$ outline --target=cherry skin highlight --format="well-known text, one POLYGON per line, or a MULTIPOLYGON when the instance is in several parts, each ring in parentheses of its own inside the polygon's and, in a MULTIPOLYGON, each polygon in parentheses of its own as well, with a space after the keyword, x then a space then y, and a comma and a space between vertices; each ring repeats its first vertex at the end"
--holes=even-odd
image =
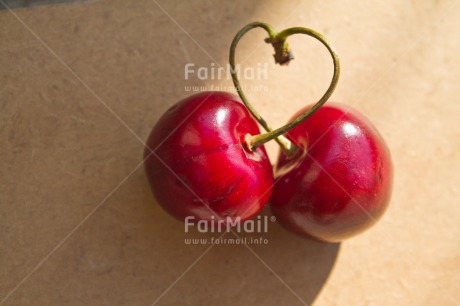
POLYGON ((188 216, 195 217, 190 221, 213 220, 229 217, 233 220, 247 220, 258 214, 268 201, 272 191, 273 171, 263 145, 252 152, 244 146, 244 137, 248 134, 255 135, 260 133, 257 123, 239 99, 231 94, 220 92, 204 92, 189 97, 179 102, 169 109, 159 120, 151 132, 144 153, 146 171, 152 190, 157 201, 168 213, 182 221, 188 216))
MULTIPOLYGON (((275 173, 275 184, 271 200, 271 208, 278 221, 289 230, 303 236, 329 242, 338 242, 362 232, 371 226, 384 214, 389 202, 392 186, 392 166, 389 151, 382 137, 368 119, 350 107, 341 104, 327 103, 306 120, 286 134, 287 138, 301 148, 296 156, 289 159, 284 153, 280 154, 275 173)), ((297 117, 310 107, 299 111, 293 118, 297 117)))

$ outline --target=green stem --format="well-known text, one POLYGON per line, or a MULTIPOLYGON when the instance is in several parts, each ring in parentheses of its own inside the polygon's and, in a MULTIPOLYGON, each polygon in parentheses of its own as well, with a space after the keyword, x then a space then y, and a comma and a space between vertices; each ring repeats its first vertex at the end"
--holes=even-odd
POLYGON ((242 28, 236 35, 231 45, 229 61, 231 68, 231 73, 234 85, 239 95, 243 102, 254 117, 268 133, 247 137, 248 147, 253 150, 267 142, 274 139, 280 146, 287 156, 292 156, 297 152, 298 148, 282 135, 298 125, 309 117, 321 107, 333 93, 337 85, 340 73, 340 64, 338 56, 334 48, 329 44, 324 36, 317 32, 308 28, 298 27, 290 28, 276 33, 271 26, 265 23, 257 22, 253 22, 242 28), (269 36, 265 41, 272 44, 275 50, 275 61, 281 65, 288 64, 293 58, 292 54, 286 42, 287 37, 296 34, 304 34, 315 38, 321 42, 328 50, 332 56, 334 67, 334 73, 330 84, 326 92, 316 104, 303 114, 287 124, 277 129, 273 130, 251 105, 245 95, 241 87, 235 68, 235 55, 236 47, 240 39, 250 30, 258 27, 262 28, 267 32, 269 36))

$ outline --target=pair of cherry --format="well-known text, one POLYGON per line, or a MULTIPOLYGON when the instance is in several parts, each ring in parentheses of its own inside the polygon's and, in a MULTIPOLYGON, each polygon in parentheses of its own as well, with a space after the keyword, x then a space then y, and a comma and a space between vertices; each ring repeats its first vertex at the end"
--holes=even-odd
POLYGON ((242 91, 236 74, 231 74, 241 99, 228 93, 220 92, 208 92, 196 94, 177 103, 162 116, 150 134, 144 154, 146 171, 154 194, 160 205, 173 216, 181 220, 191 216, 196 220, 214 221, 221 218, 244 221, 255 217, 269 201, 273 213, 285 228, 300 235, 330 242, 337 242, 354 235, 366 229, 382 216, 389 202, 392 180, 392 166, 388 149, 382 137, 369 121, 356 111, 344 105, 329 103, 323 106, 334 90, 339 77, 339 62, 336 53, 323 36, 312 30, 304 28, 292 28, 276 33, 268 24, 257 22, 245 26, 233 40, 230 53, 230 65, 235 69, 235 51, 237 43, 246 32, 257 27, 265 29, 269 35, 266 41, 274 46, 276 63, 286 64, 293 58, 285 39, 292 34, 306 34, 319 40, 329 49, 334 61, 334 75, 330 86, 319 102, 298 112, 290 123, 274 131, 253 108, 242 91), (271 140, 276 140, 282 149, 274 172, 263 144, 271 140), (263 134, 259 132, 258 123, 269 132, 263 134))

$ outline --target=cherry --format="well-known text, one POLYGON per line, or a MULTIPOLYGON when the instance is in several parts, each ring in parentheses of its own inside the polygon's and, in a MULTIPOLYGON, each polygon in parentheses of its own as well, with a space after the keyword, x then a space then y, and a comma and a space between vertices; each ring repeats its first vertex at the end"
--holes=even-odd
MULTIPOLYGON (((392 184, 392 166, 388 149, 382 137, 368 119, 353 109, 344 105, 328 103, 299 125, 288 132, 287 137, 301 149, 295 157, 291 158, 281 152, 276 169, 276 181, 271 200, 271 208, 278 221, 286 228, 301 235, 316 238, 324 241, 337 242, 357 234, 368 228, 382 216, 388 206, 392 184)), ((305 112, 303 108, 294 118, 305 112)))
POLYGON ((336 242, 352 236, 368 228, 383 215, 388 204, 391 192, 392 180, 392 167, 388 149, 382 137, 366 118, 351 108, 337 104, 324 105, 333 92, 337 84, 340 72, 339 58, 335 50, 322 35, 310 29, 299 27, 289 28, 277 33, 269 24, 254 22, 242 28, 235 37, 232 43, 230 53, 230 65, 235 70, 235 49, 242 36, 250 30, 256 28, 263 28, 270 35, 265 41, 275 48, 275 62, 284 65, 292 60, 293 56, 286 42, 287 37, 296 34, 303 34, 316 38, 327 48, 332 57, 334 65, 334 74, 327 90, 317 103, 298 112, 289 123, 277 129, 273 130, 249 103, 242 90, 237 75, 232 73, 233 82, 243 102, 267 133, 248 137, 247 142, 250 148, 254 149, 273 139, 277 141, 282 150, 276 168, 276 180, 271 202, 272 210, 280 223, 288 229, 301 235, 331 242, 336 242))
POLYGON ((226 217, 242 221, 249 219, 258 214, 268 201, 271 195, 273 180, 273 171, 264 147, 260 146, 252 151, 246 146, 245 138, 249 134, 254 135, 260 133, 257 123, 237 96, 221 92, 205 92, 188 97, 171 107, 158 121, 151 132, 144 152, 146 172, 154 195, 158 202, 168 213, 181 220, 189 216, 195 219, 191 221, 208 220, 218 220, 226 217))

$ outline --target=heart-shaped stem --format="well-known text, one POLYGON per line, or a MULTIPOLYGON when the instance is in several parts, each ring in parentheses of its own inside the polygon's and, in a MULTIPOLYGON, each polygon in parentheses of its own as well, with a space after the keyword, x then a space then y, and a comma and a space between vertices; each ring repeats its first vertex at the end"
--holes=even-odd
POLYGON ((329 98, 332 94, 338 82, 340 71, 340 65, 338 56, 334 48, 329 44, 324 36, 314 30, 302 27, 289 28, 278 33, 268 24, 260 22, 254 22, 247 25, 240 30, 232 41, 229 60, 231 68, 231 73, 234 85, 240 97, 248 109, 254 117, 265 129, 267 133, 246 137, 246 141, 249 149, 253 150, 259 146, 271 140, 275 139, 287 156, 291 156, 295 155, 298 149, 294 144, 282 135, 298 125, 309 117, 321 107, 329 98), (273 46, 275 50, 275 62, 281 65, 287 64, 294 58, 286 42, 287 37, 296 34, 304 34, 315 38, 321 42, 328 50, 332 56, 334 67, 334 73, 330 84, 326 92, 316 104, 306 112, 287 124, 277 129, 273 130, 251 105, 245 95, 240 84, 235 67, 235 55, 236 47, 240 39, 250 30, 258 27, 262 28, 267 32, 269 36, 265 41, 273 46))

